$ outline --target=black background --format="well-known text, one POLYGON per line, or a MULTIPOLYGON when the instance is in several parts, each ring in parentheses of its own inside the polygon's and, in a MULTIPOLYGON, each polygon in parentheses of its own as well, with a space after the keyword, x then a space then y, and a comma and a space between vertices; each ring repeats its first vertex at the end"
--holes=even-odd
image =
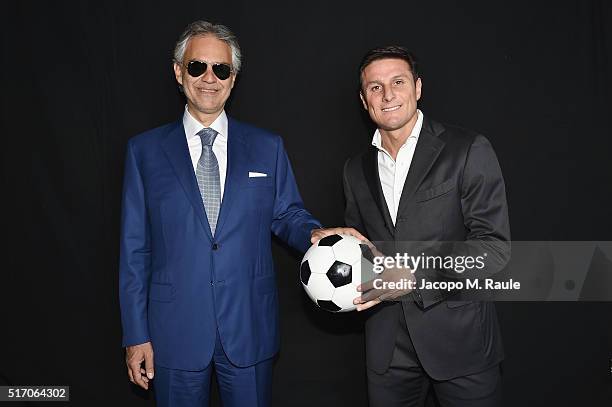
MULTIPOLYGON (((154 402, 128 382, 121 349, 117 281, 120 194, 125 144, 129 136, 179 118, 185 105, 172 76, 171 55, 175 40, 188 22, 200 18, 229 25, 238 36, 244 55, 244 67, 226 110, 232 116, 282 134, 306 205, 326 225, 341 225, 344 205, 340 175, 345 159, 368 146, 372 129, 357 100, 357 67, 363 52, 374 46, 397 42, 413 50, 421 61, 423 84, 422 110, 432 118, 480 131, 494 143, 506 180, 513 240, 612 240, 612 178, 609 109, 612 84, 612 12, 608 1, 482 1, 462 2, 284 2, 242 1, 10 2, 2 2, 2 230, 5 243, 0 284, 0 381, 22 385, 70 385, 73 406, 150 405, 154 402)), ((607 406, 612 398, 612 380, 608 366, 612 351, 612 305, 608 303, 500 303, 498 308, 507 356, 503 369, 507 405, 607 406)), ((274 406, 366 406, 362 321, 359 314, 331 315, 313 309, 296 278, 299 255, 278 244, 274 247, 281 301, 282 348, 274 374, 274 406)))

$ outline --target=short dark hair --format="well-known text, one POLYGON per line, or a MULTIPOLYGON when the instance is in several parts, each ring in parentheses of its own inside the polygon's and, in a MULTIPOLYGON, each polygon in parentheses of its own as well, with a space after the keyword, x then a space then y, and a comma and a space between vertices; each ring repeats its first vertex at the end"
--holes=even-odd
POLYGON ((413 53, 412 53, 402 46, 392 45, 381 47, 372 49, 366 53, 361 62, 359 70, 359 75, 360 87, 361 89, 362 74, 366 67, 375 61, 383 59, 397 59, 404 60, 409 65, 414 81, 416 81, 419 77, 416 58, 413 53))

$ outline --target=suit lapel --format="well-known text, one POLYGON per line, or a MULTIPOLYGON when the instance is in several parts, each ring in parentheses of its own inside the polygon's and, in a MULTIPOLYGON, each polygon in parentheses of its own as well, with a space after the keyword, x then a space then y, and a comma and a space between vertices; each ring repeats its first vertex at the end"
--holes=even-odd
POLYGON ((209 238, 212 240, 210 229, 195 175, 189 151, 182 121, 178 121, 163 141, 161 145, 177 176, 202 225, 209 238))
POLYGON ((374 148, 365 154, 362 161, 363 167, 364 177, 369 188, 371 194, 375 201, 389 231, 393 236, 394 232, 394 227, 383 193, 378 170, 378 163, 377 158, 378 150, 374 148))
POLYGON ((246 165, 249 153, 247 140, 240 126, 232 119, 228 117, 228 136, 227 159, 227 170, 224 191, 215 233, 215 235, 219 235, 230 213, 232 206, 240 192, 246 179, 248 172, 246 165))
POLYGON ((397 214, 398 218, 406 209, 409 200, 415 192, 433 165, 445 144, 438 136, 439 131, 434 130, 432 122, 424 117, 424 122, 419 137, 415 151, 402 192, 397 214))

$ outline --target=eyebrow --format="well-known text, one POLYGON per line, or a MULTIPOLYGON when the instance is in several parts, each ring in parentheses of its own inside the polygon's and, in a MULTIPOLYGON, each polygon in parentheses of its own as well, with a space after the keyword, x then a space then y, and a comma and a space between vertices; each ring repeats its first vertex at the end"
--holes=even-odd
MULTIPOLYGON (((367 82, 366 82, 364 86, 369 86, 373 84, 382 84, 382 81, 381 81, 377 79, 367 82)), ((400 74, 391 78, 392 82, 393 80, 402 79, 407 79, 408 77, 408 76, 404 74, 400 74)))

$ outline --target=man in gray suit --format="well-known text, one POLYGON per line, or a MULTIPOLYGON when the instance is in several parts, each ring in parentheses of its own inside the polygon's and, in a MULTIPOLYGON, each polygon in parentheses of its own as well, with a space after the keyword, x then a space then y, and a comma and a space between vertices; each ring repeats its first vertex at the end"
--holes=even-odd
MULTIPOLYGON (((357 229, 372 241, 383 243, 378 247, 387 255, 396 255, 409 242, 453 242, 453 254, 488 252, 488 267, 477 273, 459 273, 443 268, 430 272, 408 273, 416 284, 410 288, 390 290, 374 289, 368 282, 362 285, 362 296, 355 300, 359 310, 369 309, 366 325, 366 345, 369 399, 372 407, 414 406, 423 405, 428 389, 432 385, 441 406, 499 406, 501 401, 500 363, 503 358, 503 349, 494 304, 490 302, 474 301, 454 290, 421 289, 422 281, 460 281, 469 277, 489 275, 499 270, 508 261, 510 233, 504 182, 495 153, 487 139, 471 131, 438 123, 426 117, 417 108, 422 85, 413 56, 403 47, 390 46, 372 50, 365 55, 360 68, 361 101, 377 127, 371 149, 347 161, 344 170, 344 186, 347 203, 345 217, 346 224, 357 229)), ((390 277, 392 269, 382 273, 390 277)))

